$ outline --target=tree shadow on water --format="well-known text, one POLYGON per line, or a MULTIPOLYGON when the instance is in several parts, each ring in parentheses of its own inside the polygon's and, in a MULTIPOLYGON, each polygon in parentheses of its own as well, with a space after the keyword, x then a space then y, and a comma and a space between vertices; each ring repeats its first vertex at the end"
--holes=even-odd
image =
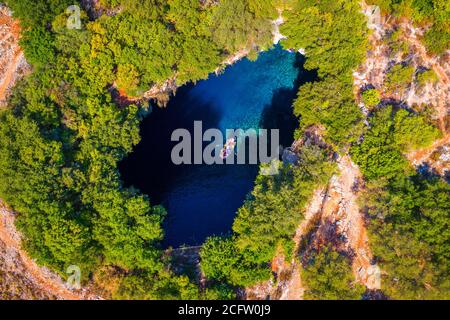
POLYGON ((303 84, 317 80, 318 78, 316 71, 309 71, 304 69, 304 65, 306 60, 304 56, 297 54, 295 65, 299 70, 298 76, 292 88, 281 88, 275 91, 272 97, 271 103, 264 108, 260 123, 260 128, 269 129, 280 129, 280 143, 283 147, 287 147, 292 144, 294 131, 298 128, 299 124, 297 117, 293 114, 293 104, 297 96, 298 90, 303 84))

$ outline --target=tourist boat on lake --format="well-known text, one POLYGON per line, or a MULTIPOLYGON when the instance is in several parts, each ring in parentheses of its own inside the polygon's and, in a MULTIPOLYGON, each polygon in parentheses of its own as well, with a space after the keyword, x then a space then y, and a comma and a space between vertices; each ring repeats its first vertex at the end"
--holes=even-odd
POLYGON ((236 146, 236 141, 235 137, 228 139, 224 147, 221 151, 220 155, 221 159, 225 159, 229 157, 230 155, 234 154, 234 150, 236 146))

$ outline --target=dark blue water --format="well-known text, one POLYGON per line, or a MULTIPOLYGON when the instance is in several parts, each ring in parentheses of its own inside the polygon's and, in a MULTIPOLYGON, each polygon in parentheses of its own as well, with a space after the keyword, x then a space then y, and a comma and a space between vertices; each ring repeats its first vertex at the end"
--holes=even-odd
POLYGON ((165 109, 153 108, 153 112, 142 122, 141 129, 142 140, 129 157, 120 164, 122 178, 127 186, 133 185, 149 196, 153 205, 162 203, 169 212, 165 224, 166 237, 164 244, 176 247, 183 244, 194 245, 200 244, 210 235, 226 233, 230 231, 237 210, 242 204, 247 194, 252 190, 258 170, 257 165, 188 165, 176 166, 171 163, 171 150, 176 143, 171 141, 172 132, 179 128, 185 128, 193 132, 194 121, 203 121, 203 130, 210 128, 228 129, 271 128, 280 128, 281 144, 287 146, 292 143, 293 133, 298 124, 292 114, 292 104, 299 86, 302 82, 311 80, 313 76, 303 71, 303 57, 277 48, 261 54, 255 63, 245 59, 228 68, 219 76, 211 75, 208 80, 180 88, 165 109))

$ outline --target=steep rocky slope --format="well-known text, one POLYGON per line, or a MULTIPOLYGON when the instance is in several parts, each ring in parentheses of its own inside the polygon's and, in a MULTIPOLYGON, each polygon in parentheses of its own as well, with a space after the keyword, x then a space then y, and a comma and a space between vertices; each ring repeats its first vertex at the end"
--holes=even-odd
POLYGON ((7 299, 54 299, 69 300, 92 299, 98 299, 101 298, 91 293, 88 289, 76 290, 71 289, 61 278, 46 268, 38 266, 36 262, 28 256, 21 246, 21 236, 14 225, 15 213, 0 201, 0 298, 7 299))
MULTIPOLYGON (((419 170, 421 166, 431 167, 435 173, 443 176, 448 175, 450 168, 450 136, 448 132, 450 113, 450 51, 439 57, 429 55, 419 38, 426 31, 416 27, 406 19, 395 19, 389 16, 378 15, 374 7, 368 5, 363 1, 361 5, 363 13, 367 16, 371 31, 366 59, 354 73, 354 85, 355 99, 366 116, 370 113, 362 101, 360 92, 367 88, 375 88, 380 92, 382 101, 379 107, 390 104, 416 111, 422 111, 427 108, 433 120, 441 130, 443 137, 428 148, 414 151, 406 156, 419 170), (394 92, 387 89, 387 73, 396 64, 412 65, 415 71, 414 79, 403 88, 394 92), (438 78, 436 82, 419 86, 416 80, 417 74, 424 70, 433 70, 438 78), (395 30, 400 32, 399 41, 403 42, 407 52, 397 52, 388 41, 395 30)), ((373 261, 367 234, 365 217, 358 205, 358 196, 364 189, 364 181, 358 167, 353 163, 347 154, 336 159, 340 173, 332 177, 327 188, 323 190, 317 190, 304 214, 304 220, 300 223, 294 238, 298 254, 304 259, 311 250, 326 243, 331 243, 352 258, 355 280, 366 286, 369 292, 377 293, 381 286, 380 277, 382 271, 373 261), (307 247, 299 248, 302 242, 308 243, 307 247)), ((302 299, 306 288, 301 279, 301 264, 298 256, 289 261, 285 261, 285 257, 281 255, 276 257, 272 263, 275 280, 260 284, 246 290, 246 299, 285 299, 289 300, 302 299)))
POLYGON ((23 76, 25 72, 29 70, 29 67, 19 46, 20 26, 18 22, 11 18, 11 13, 8 8, 0 4, 0 107, 4 106, 10 90, 18 79, 23 76))

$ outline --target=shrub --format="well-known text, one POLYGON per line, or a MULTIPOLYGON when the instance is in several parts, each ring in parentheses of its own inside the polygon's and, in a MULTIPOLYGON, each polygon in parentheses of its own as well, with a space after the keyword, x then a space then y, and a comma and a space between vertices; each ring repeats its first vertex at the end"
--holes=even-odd
POLYGON ((370 89, 364 91, 361 96, 363 102, 367 108, 372 109, 378 105, 380 104, 381 100, 380 92, 378 90, 374 89, 370 89))
POLYGON ((434 84, 439 81, 439 79, 437 75, 434 71, 435 70, 427 70, 423 72, 422 72, 417 75, 417 82, 419 85, 420 86, 424 86, 428 83, 434 84))
POLYGON ((351 266, 349 259, 338 252, 330 246, 322 248, 311 256, 308 262, 303 268, 301 276, 306 286, 305 299, 314 300, 354 300, 361 299, 365 291, 365 287, 355 282, 351 266))

